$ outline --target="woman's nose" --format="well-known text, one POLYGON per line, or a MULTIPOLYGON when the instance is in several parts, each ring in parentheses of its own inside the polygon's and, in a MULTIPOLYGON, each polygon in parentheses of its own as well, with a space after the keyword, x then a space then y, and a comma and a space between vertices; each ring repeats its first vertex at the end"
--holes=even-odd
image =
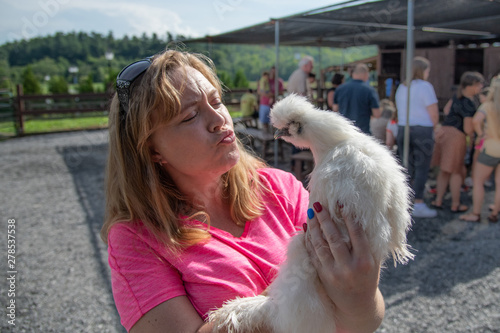
POLYGON ((223 109, 222 107, 216 108, 211 105, 207 103, 207 109, 209 117, 209 130, 212 132, 216 132, 220 130, 226 123, 226 119, 223 113, 223 109))

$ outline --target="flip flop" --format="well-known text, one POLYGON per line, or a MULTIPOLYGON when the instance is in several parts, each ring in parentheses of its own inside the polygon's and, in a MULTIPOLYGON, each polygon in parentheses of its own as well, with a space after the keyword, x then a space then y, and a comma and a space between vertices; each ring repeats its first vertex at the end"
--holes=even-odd
POLYGON ((488 221, 494 223, 498 222, 498 216, 493 214, 490 214, 488 217, 488 221))
POLYGON ((441 205, 437 205, 436 202, 437 201, 432 201, 431 203, 431 207, 436 208, 434 209, 439 209, 439 210, 443 209, 442 204, 441 205))
POLYGON ((459 218, 460 220, 470 222, 480 222, 480 216, 479 214, 469 213, 471 214, 461 215, 459 218))
POLYGON ((454 210, 450 208, 450 211, 453 213, 457 213, 466 212, 469 208, 469 207, 465 205, 461 205, 461 204, 457 207, 458 208, 454 210))

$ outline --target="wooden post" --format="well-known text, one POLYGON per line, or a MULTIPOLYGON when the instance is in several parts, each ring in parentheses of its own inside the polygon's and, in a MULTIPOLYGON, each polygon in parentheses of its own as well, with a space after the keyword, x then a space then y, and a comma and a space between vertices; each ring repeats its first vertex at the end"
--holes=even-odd
POLYGON ((18 137, 24 134, 24 129, 23 116, 22 114, 25 108, 25 104, 23 98, 23 87, 20 83, 17 86, 17 98, 16 117, 18 122, 16 128, 18 137))

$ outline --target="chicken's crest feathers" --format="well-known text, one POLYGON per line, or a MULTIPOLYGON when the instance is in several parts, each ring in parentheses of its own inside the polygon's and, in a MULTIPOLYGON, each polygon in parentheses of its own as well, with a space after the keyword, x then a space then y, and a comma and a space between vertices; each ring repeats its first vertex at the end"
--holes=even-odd
POLYGON ((306 98, 295 94, 292 94, 275 104, 270 113, 271 122, 282 134, 282 138, 287 141, 300 148, 310 148, 314 153, 322 151, 326 148, 330 149, 333 146, 356 135, 360 134, 359 130, 347 119, 340 114, 315 108, 306 98))

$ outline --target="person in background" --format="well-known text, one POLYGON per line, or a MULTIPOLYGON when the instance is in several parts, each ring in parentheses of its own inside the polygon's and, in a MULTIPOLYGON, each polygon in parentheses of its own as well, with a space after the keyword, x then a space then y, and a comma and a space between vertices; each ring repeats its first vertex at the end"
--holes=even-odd
POLYGON ((460 216, 461 220, 473 222, 480 222, 481 218, 480 216, 482 207, 484 200, 484 184, 495 169, 495 191, 494 202, 491 213, 488 217, 489 222, 497 222, 500 209, 500 168, 497 167, 500 163, 500 75, 492 80, 487 97, 474 116, 472 121, 475 132, 477 135, 477 143, 481 145, 478 149, 479 155, 477 159, 474 163, 473 174, 473 203, 472 212, 460 216))
POLYGON ((275 66, 272 66, 269 73, 269 78, 270 88, 272 95, 272 103, 270 103, 271 108, 275 102, 283 95, 284 91, 284 84, 283 80, 276 75, 276 71, 275 66), (278 96, 276 96, 275 91, 275 82, 276 78, 278 81, 278 96))
MULTIPOLYGON (((398 148, 396 144, 396 140, 398 135, 398 124, 397 111, 395 110, 392 115, 391 119, 390 120, 387 124, 386 131, 386 145, 390 150, 394 152, 394 147, 398 148)), ((396 155, 398 155, 398 153, 396 150, 396 155)))
POLYGON ((472 118, 476 111, 476 107, 474 103, 474 97, 482 91, 484 79, 479 72, 466 72, 461 75, 460 84, 456 96, 453 97, 453 101, 449 112, 443 121, 440 128, 436 130, 436 145, 432 161, 432 165, 440 168, 437 178, 436 193, 436 198, 432 205, 437 208, 442 208, 443 199, 449 184, 452 200, 450 208, 452 212, 464 212, 468 210, 468 206, 460 204, 460 193, 464 178, 464 160, 467 148, 467 137, 471 138, 474 133, 472 118))
POLYGON ((370 131, 373 136, 383 144, 387 143, 386 142, 386 138, 387 126, 393 117, 393 114, 396 113, 396 110, 393 102, 388 99, 384 99, 380 101, 380 107, 382 111, 381 116, 377 118, 372 117, 370 121, 370 131))
POLYGON ((380 263, 375 261, 363 229, 349 217, 344 218, 351 242, 349 248, 336 228, 322 228, 323 224, 334 226, 328 213, 319 203, 312 203, 314 215, 308 215, 309 195, 301 183, 290 173, 269 167, 246 150, 235 136, 231 116, 222 101, 222 89, 211 60, 203 56, 172 50, 130 64, 121 71, 117 79, 117 92, 110 103, 109 148, 106 176, 106 212, 101 237, 107 243, 113 295, 123 326, 131 333, 212 332, 213 324, 206 319, 208 312, 237 297, 247 297, 263 294, 276 275, 280 264, 284 261, 289 241, 298 231, 307 230, 306 245, 327 297, 332 301, 331 315, 335 317, 338 332, 374 332, 380 324, 384 315, 384 301, 379 289, 380 263), (319 253, 314 245, 325 241, 329 240, 319 253), (337 255, 342 250, 342 261, 337 255))
MULTIPOLYGON (((470 170, 469 177, 465 178, 464 182, 464 186, 471 187, 473 186, 474 167, 484 142, 484 138, 478 138, 476 133, 476 137, 473 143, 471 141, 472 151, 472 158, 470 170)), ((478 97, 481 106, 485 102, 489 91, 489 87, 484 87, 478 97)), ((492 183, 489 179, 485 181, 485 186, 492 186, 492 183)), ((474 117, 473 120, 473 125, 477 134, 476 127, 479 124, 474 123, 474 117)), ((450 107, 451 109, 451 104, 450 107)), ((477 115, 477 110, 476 113, 477 115)))
MULTIPOLYGON (((314 59, 310 56, 304 56, 299 62, 298 67, 290 76, 288 81, 287 90, 289 94, 294 93, 298 95, 303 96, 307 98, 312 102, 313 98, 312 92, 310 84, 309 75, 312 71, 314 64, 314 59)), ((296 154, 305 149, 298 148, 292 145, 291 155, 296 154)), ((292 160, 291 162, 292 170, 296 160, 292 160)))
POLYGON ((294 93, 306 97, 312 101, 312 92, 310 87, 309 78, 309 73, 311 73, 314 65, 314 59, 310 56, 304 56, 300 61, 297 68, 290 76, 288 80, 287 89, 288 93, 294 93))
POLYGON ((426 58, 420 57, 415 57, 413 61, 413 70, 410 88, 410 110, 409 119, 407 117, 407 105, 408 87, 404 83, 399 85, 395 97, 398 114, 398 126, 397 143, 400 160, 403 161, 404 157, 404 139, 405 127, 408 119, 409 125, 409 132, 408 172, 414 192, 414 200, 413 217, 428 218, 437 216, 437 212, 427 207, 424 201, 424 197, 425 185, 427 181, 434 147, 434 126, 438 124, 439 118, 438 101, 432 84, 427 81, 431 68, 430 63, 426 58))
POLYGON ((284 88, 282 80, 278 78, 278 96, 275 96, 275 83, 276 73, 275 68, 276 67, 272 66, 270 72, 264 72, 264 74, 259 81, 257 87, 259 98, 259 120, 262 126, 262 128, 269 131, 270 130, 269 125, 270 121, 269 116, 271 107, 279 96, 283 93, 284 88))
POLYGON ((269 72, 264 71, 261 77, 258 82, 257 87, 257 93, 259 96, 259 119, 260 123, 265 130, 269 127, 270 120, 269 116, 270 112, 270 108, 272 97, 271 86, 269 80, 269 72))
POLYGON ((333 103, 334 99, 335 91, 343 82, 344 84, 344 74, 339 73, 335 73, 331 80, 332 86, 332 88, 328 89, 327 94, 327 104, 328 110, 332 110, 333 112, 333 103))
POLYGON ((258 110, 259 106, 257 99, 252 89, 248 89, 248 91, 243 94, 240 99, 240 109, 242 117, 251 117, 258 120, 259 114, 258 110))
POLYGON ((348 81, 337 88, 334 97, 333 111, 338 112, 352 121, 363 132, 367 134, 371 134, 370 129, 370 121, 371 117, 378 118, 381 116, 381 110, 379 106, 379 100, 378 95, 374 88, 367 83, 369 79, 369 70, 367 64, 357 64, 352 73, 352 80, 348 81))

